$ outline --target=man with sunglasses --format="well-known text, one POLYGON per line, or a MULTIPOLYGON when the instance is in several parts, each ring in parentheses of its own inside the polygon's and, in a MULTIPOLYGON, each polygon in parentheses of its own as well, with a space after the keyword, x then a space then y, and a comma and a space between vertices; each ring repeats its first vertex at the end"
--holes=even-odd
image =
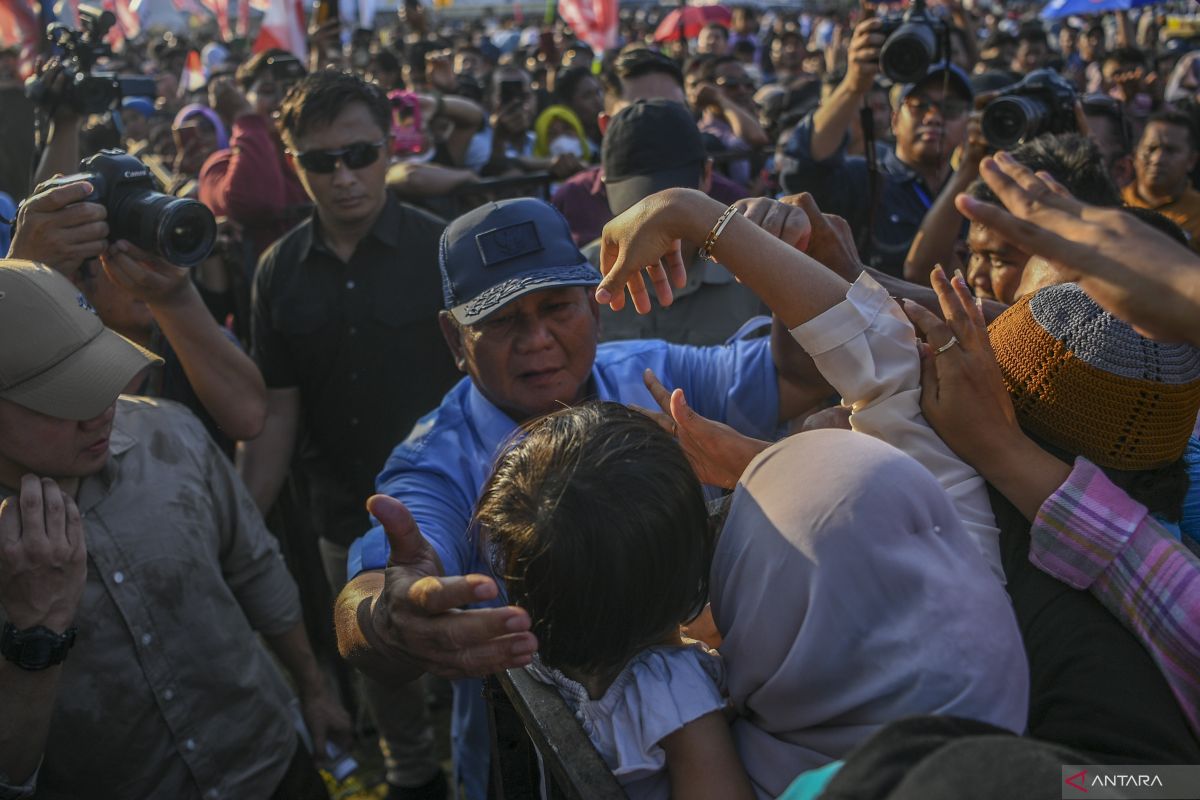
MULTIPOLYGON (((279 126, 289 160, 315 209, 313 215, 273 244, 260 259, 254 285, 252 353, 268 386, 267 422, 260 437, 245 445, 241 473, 262 510, 272 506, 296 453, 296 464, 330 588, 335 596, 346 581, 347 546, 370 525, 364 503, 392 446, 404 438, 420 415, 434 407, 459 376, 438 325, 443 290, 437 266, 437 245, 444 223, 420 210, 402 204, 385 190, 392 108, 382 90, 349 73, 324 71, 307 76, 290 92, 280 108, 279 126), (303 447, 297 448, 300 427, 306 432, 303 447)), ((382 735, 391 798, 445 797, 445 779, 436 760, 423 693, 418 684, 385 687, 368 680, 367 697, 382 735)))
POLYGON ((848 51, 848 68, 845 78, 819 108, 798 126, 785 149, 780 172, 783 189, 790 193, 810 191, 822 209, 846 218, 858 239, 865 260, 889 275, 901 276, 905 257, 922 220, 952 172, 950 156, 965 139, 974 94, 968 77, 957 65, 933 64, 922 81, 894 88, 891 125, 896 148, 878 158, 875 175, 864 158, 845 155, 848 128, 863 105, 863 96, 872 88, 879 73, 879 53, 885 41, 877 18, 858 24, 848 51))
POLYGON ((209 87, 210 104, 231 132, 229 147, 210 156, 199 172, 199 198, 218 216, 228 217, 243 228, 249 245, 251 264, 268 245, 297 223, 308 207, 308 199, 293 170, 288 167, 282 143, 275 129, 274 118, 287 91, 306 74, 303 65, 289 52, 275 49, 258 53, 238 68, 235 81, 215 80, 209 87))

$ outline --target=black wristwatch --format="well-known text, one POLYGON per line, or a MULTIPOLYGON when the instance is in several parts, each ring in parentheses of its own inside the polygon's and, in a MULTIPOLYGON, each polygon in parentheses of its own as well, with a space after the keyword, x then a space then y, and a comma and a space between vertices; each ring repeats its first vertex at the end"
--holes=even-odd
POLYGON ((43 670, 63 662, 75 640, 77 629, 73 627, 69 628, 62 634, 58 634, 43 626, 34 626, 20 631, 10 623, 6 622, 0 635, 0 654, 7 660, 28 671, 36 671, 43 670))

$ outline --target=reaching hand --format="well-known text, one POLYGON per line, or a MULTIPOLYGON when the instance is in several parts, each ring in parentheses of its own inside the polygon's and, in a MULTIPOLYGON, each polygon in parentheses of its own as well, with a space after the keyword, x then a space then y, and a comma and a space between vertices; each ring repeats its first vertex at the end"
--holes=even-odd
POLYGON ((781 202, 803 210, 810 224, 810 234, 803 250, 812 258, 825 266, 836 275, 851 283, 855 281, 863 269, 850 227, 842 217, 821 212, 811 194, 804 192, 782 198, 781 202))
POLYGON ((93 191, 91 184, 82 181, 52 188, 38 187, 37 193, 22 203, 17 215, 14 233, 8 254, 10 258, 17 258, 42 263, 71 278, 85 260, 99 256, 107 246, 108 228, 105 207, 97 203, 83 202, 93 191))
POLYGON ((931 282, 945 318, 944 322, 930 311, 911 301, 903 301, 904 310, 924 338, 921 348, 922 411, 928 422, 948 446, 965 461, 984 473, 986 462, 1004 448, 1024 437, 1017 422, 1011 399, 1005 387, 991 347, 982 311, 972 297, 960 272, 951 283, 940 266, 931 273, 931 282))
POLYGON ((639 408, 668 432, 677 438, 695 472, 702 483, 729 489, 733 488, 752 459, 768 447, 770 443, 744 436, 729 426, 706 418, 698 414, 688 406, 682 388, 669 392, 656 377, 652 370, 646 369, 643 376, 645 384, 661 409, 661 413, 639 408))
POLYGON ((486 575, 444 576, 437 554, 421 533, 409 510, 399 501, 384 495, 373 495, 368 501, 368 509, 384 527, 391 548, 383 592, 375 602, 370 616, 375 641, 387 657, 417 666, 443 678, 480 677, 500 670, 528 665, 537 646, 527 611, 514 606, 463 610, 464 606, 495 599, 500 593, 495 581, 486 575))
POLYGON ((763 197, 741 199, 734 203, 745 217, 773 236, 803 252, 807 250, 812 231, 812 224, 806 211, 795 200, 799 195, 793 195, 781 201, 763 197))
POLYGON ((1200 311, 1194 298, 1200 288, 1200 260, 1191 251, 1121 209, 1090 206, 1072 197, 1047 174, 1035 174, 1002 152, 983 161, 980 175, 1000 200, 1004 208, 959 194, 955 205, 969 220, 980 223, 1029 254, 1047 258, 1066 281, 1076 281, 1102 307, 1150 335, 1187 340, 1200 346, 1200 311))
POLYGON ((625 305, 624 291, 627 287, 637 313, 649 313, 651 306, 643 272, 649 277, 659 304, 669 306, 673 300, 672 286, 680 289, 685 285, 687 276, 680 249, 680 241, 686 230, 688 198, 702 207, 706 203, 714 220, 720 213, 720 205, 697 191, 672 189, 645 198, 606 224, 601 235, 601 273, 605 276, 596 292, 597 302, 609 304, 614 311, 620 311, 625 305))
POLYGON ((879 57, 886 38, 881 31, 881 22, 877 17, 860 22, 855 28, 847 54, 847 72, 842 84, 857 94, 867 93, 873 85, 876 77, 880 72, 879 57))
POLYGON ((21 478, 20 495, 6 498, 0 505, 0 603, 9 621, 18 629, 42 625, 57 633, 63 633, 74 621, 86 580, 86 547, 81 516, 73 499, 51 479, 27 475, 21 478))

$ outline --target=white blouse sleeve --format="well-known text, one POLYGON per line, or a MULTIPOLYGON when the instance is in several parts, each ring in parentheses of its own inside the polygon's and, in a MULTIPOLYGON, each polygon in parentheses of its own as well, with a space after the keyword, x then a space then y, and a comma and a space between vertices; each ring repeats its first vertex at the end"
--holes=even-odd
POLYGON ((920 361, 914 329, 902 310, 870 275, 863 272, 849 290, 846 299, 810 321, 793 329, 790 333, 812 357, 825 379, 841 394, 843 404, 851 409, 850 427, 886 442, 913 457, 933 474, 951 498, 968 534, 975 540, 983 556, 1002 583, 1005 579, 999 555, 999 536, 985 483, 979 474, 950 450, 924 419, 920 409, 920 361))

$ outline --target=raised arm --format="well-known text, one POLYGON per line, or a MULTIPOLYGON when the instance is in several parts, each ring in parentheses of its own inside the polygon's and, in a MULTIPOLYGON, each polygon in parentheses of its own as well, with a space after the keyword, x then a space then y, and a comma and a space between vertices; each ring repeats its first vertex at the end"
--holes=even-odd
POLYGON ((1029 560, 1042 571, 1076 589, 1089 591, 1138 638, 1158 664, 1194 731, 1200 731, 1200 561, 1147 513, 1147 509, 1110 481, 1100 469, 1081 457, 1071 466, 1042 449, 1021 431, 979 317, 971 313, 965 290, 951 292, 942 278, 933 282, 952 309, 945 324, 922 310, 908 309, 932 346, 956 335, 961 344, 952 348, 953 356, 924 359, 922 408, 928 421, 962 458, 970 463, 1032 523, 1029 560))
POLYGON ((957 196, 966 190, 979 175, 979 163, 986 153, 986 143, 980 125, 980 112, 972 113, 968 126, 967 140, 960 165, 943 188, 922 221, 904 263, 903 273, 906 280, 916 284, 927 284, 930 271, 939 264, 950 273, 962 267, 955 251, 955 245, 962 234, 963 217, 954 204, 957 196))
POLYGON ((1076 281, 1100 306, 1150 335, 1189 342, 1200 347, 1200 259, 1193 252, 1121 210, 1087 205, 1072 197, 1047 174, 1035 174, 1002 152, 981 162, 981 176, 1004 206, 984 203, 960 194, 956 205, 968 219, 979 222, 1028 253, 1048 259, 1065 281, 1076 281))
POLYGON ((877 19, 868 19, 859 23, 855 28, 848 52, 847 74, 831 95, 821 103, 814 115, 810 153, 812 159, 819 161, 829 158, 840 148, 850 126, 862 103, 863 96, 870 90, 879 71, 878 57, 885 38, 879 31, 881 22, 877 19))
POLYGON ((164 335, 178 357, 187 379, 200 402, 219 427, 231 438, 241 440, 253 439, 262 431, 266 410, 266 391, 262 376, 255 364, 221 328, 208 310, 191 280, 190 271, 156 258, 125 241, 118 241, 101 258, 106 274, 134 297, 147 303, 164 335))

